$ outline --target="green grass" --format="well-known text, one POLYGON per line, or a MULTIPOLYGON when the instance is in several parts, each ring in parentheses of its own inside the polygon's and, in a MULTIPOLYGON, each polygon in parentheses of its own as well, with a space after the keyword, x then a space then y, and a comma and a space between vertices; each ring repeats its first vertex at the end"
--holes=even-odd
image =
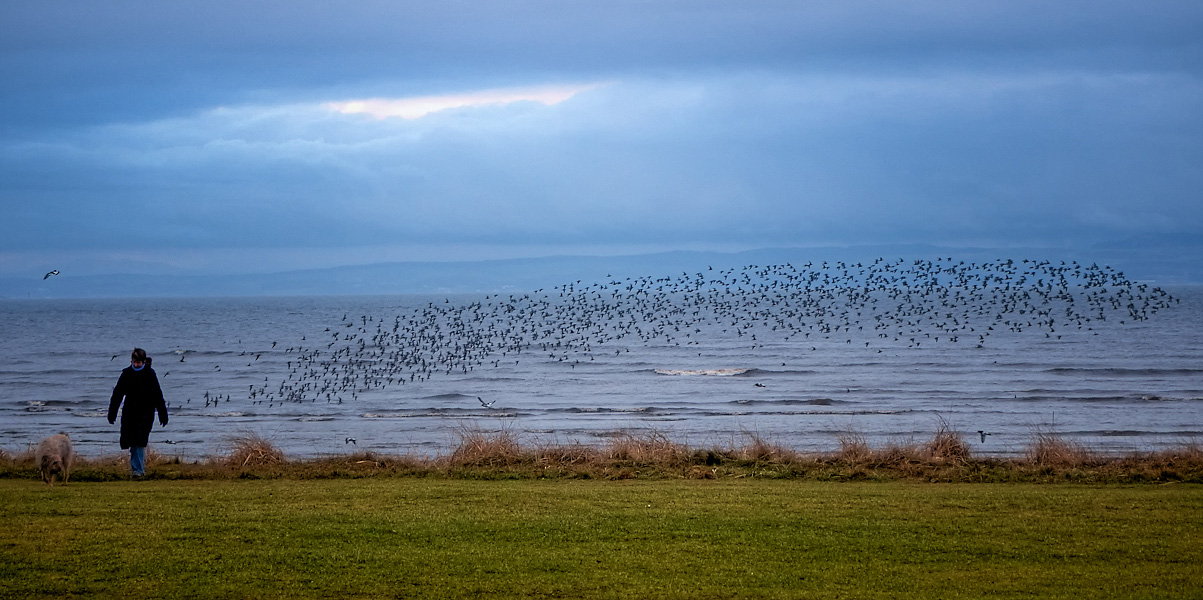
POLYGON ((27 479, 0 479, 0 598, 72 597, 207 598, 1002 598, 1203 598, 1203 486, 1186 484, 1125 486, 1003 484, 837 483, 796 480, 538 480, 480 481, 430 477, 380 477, 356 479, 169 480, 88 482, 51 487, 27 479))

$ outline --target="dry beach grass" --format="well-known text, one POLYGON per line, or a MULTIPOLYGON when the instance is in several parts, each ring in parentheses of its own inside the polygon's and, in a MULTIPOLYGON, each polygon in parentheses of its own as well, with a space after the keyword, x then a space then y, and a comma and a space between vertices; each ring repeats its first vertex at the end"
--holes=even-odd
MULTIPOLYGON (((518 433, 505 428, 490 430, 465 426, 458 431, 458 443, 444 456, 391 455, 361 452, 310 459, 291 460, 267 439, 251 432, 230 439, 228 453, 200 460, 184 461, 152 450, 148 455, 148 478, 182 479, 271 478, 316 478, 409 476, 487 479, 559 478, 594 479, 705 479, 750 477, 821 480, 907 480, 937 482, 1180 482, 1203 483, 1203 446, 1192 440, 1166 450, 1120 455, 1102 454, 1050 431, 1034 431, 1022 454, 1013 458, 975 457, 963 436, 943 423, 928 441, 892 442, 873 448, 861 433, 849 431, 838 434, 836 450, 828 452, 802 452, 779 445, 752 431, 725 445, 697 448, 673 440, 663 432, 616 432, 603 444, 525 442, 518 433)), ((102 481, 126 478, 127 470, 123 454, 97 457, 78 456, 71 481, 102 481)), ((32 452, 0 453, 0 478, 36 478, 38 474, 32 452)))

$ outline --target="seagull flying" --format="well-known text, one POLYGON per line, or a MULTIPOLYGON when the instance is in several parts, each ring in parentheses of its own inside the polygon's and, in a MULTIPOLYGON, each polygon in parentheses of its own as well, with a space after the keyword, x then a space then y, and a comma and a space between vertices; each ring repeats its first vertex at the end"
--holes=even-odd
POLYGON ((45 280, 52 276, 55 276, 60 274, 60 272, 56 269, 45 274, 43 280, 45 280))
POLYGON ((496 401, 495 399, 488 402, 486 402, 480 397, 478 397, 478 400, 484 408, 491 408, 496 401))

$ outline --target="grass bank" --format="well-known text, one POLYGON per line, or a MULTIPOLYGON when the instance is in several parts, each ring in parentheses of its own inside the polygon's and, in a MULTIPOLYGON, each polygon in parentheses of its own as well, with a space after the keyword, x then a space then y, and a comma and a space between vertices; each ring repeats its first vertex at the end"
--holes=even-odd
MULTIPOLYGON (((970 445, 957 433, 941 426, 929 441, 870 447, 859 434, 849 433, 839 436, 837 452, 801 453, 752 434, 726 447, 695 448, 676 442, 662 433, 618 434, 602 445, 525 443, 511 431, 462 430, 459 443, 445 456, 424 457, 385 455, 369 452, 292 461, 267 440, 252 434, 233 437, 226 455, 188 461, 151 451, 148 456, 149 479, 312 479, 380 477, 427 477, 461 479, 728 479, 759 478, 828 481, 888 480, 989 483, 1016 482, 1114 484, 1143 483, 1203 483, 1203 446, 1191 441, 1173 449, 1116 456, 1099 453, 1049 432, 1035 432, 1024 454, 1011 458, 974 457, 970 445)), ((103 457, 77 457, 70 479, 81 483, 129 479, 127 460, 122 454, 103 457)), ((12 456, 0 451, 0 478, 39 479, 32 451, 12 456)))
POLYGON ((0 598, 125 597, 156 598, 550 598, 1028 598, 1203 598, 1203 485, 1092 486, 1088 485, 849 483, 759 479, 622 481, 540 480, 479 481, 409 477, 405 478, 115 481, 50 487, 31 480, 0 479, 0 598))

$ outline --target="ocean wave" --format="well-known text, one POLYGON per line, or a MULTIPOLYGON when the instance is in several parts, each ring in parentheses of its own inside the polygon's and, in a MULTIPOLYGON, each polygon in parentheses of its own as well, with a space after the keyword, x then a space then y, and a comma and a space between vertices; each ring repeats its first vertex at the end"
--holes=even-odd
POLYGON ((743 375, 747 376, 768 377, 788 375, 814 375, 818 371, 799 369, 767 369, 753 368, 743 375))
POLYGON ((1026 395, 999 399, 1004 401, 1021 402, 1061 402, 1084 403, 1165 403, 1197 401, 1199 398, 1189 398, 1166 396, 1150 394, 1138 395, 1111 395, 1089 396, 1045 395, 1026 395))
MULTIPOLYGON (((83 405, 95 405, 100 404, 95 400, 86 398, 81 400, 63 400, 59 399, 45 400, 28 400, 23 402, 30 408, 39 408, 44 407, 48 408, 61 407, 77 407, 83 405)), ((104 406, 108 405, 107 400, 103 402, 104 406)))
POLYGON ((427 400, 447 400, 470 399, 475 399, 475 396, 459 393, 442 393, 444 394, 439 394, 421 397, 420 399, 427 400))
POLYGON ((730 401, 729 404, 737 404, 743 406, 751 406, 764 405, 768 406, 775 405, 800 405, 827 406, 839 404, 847 404, 851 402, 835 400, 828 398, 806 399, 808 400, 793 399, 771 400, 761 400, 743 399, 730 401))
MULTIPOLYGON (((178 362, 182 362, 174 357, 184 357, 184 362, 195 359, 221 357, 242 357, 265 354, 274 351, 268 350, 176 350, 172 350, 170 354, 164 354, 164 361, 174 360, 178 362)), ((154 360, 154 356, 150 356, 153 362, 159 362, 154 360)), ((285 354, 280 350, 276 350, 280 354, 285 354)))
POLYGON ((657 368, 653 370, 656 374, 678 376, 706 376, 729 377, 766 377, 800 375, 813 375, 818 371, 799 369, 777 369, 743 368, 703 369, 694 370, 657 368))
POLYGON ((641 413, 645 414, 658 412, 663 409, 656 407, 649 406, 647 407, 613 408, 607 407, 573 407, 549 410, 548 412, 559 412, 577 414, 608 413, 614 413, 618 414, 629 413, 641 413))
POLYGON ((1049 394, 1051 395, 1030 395, 1016 396, 1009 398, 999 398, 1000 401, 1019 402, 1068 402, 1085 403, 1108 402, 1131 402, 1139 399, 1136 397, 1117 395, 1099 396, 1073 396, 1049 394))
POLYGON ((50 413, 71 412, 74 410, 70 407, 38 405, 31 406, 27 406, 24 410, 25 412, 38 413, 50 413))
POLYGON ((374 412, 364 413, 360 415, 363 419, 396 419, 426 417, 436 417, 449 416, 452 411, 433 409, 431 410, 425 410, 398 412, 374 412))
POLYGON ((1143 402, 1155 403, 1160 402, 1173 402, 1194 401, 1198 401, 1200 398, 1189 398, 1171 397, 1159 395, 1150 394, 1139 397, 1138 401, 1143 402))
POLYGON ((11 375, 15 377, 25 376, 31 381, 35 381, 42 385, 52 384, 58 378, 55 376, 79 376, 88 373, 89 371, 77 368, 44 368, 38 370, 36 374, 32 374, 25 370, 18 370, 4 371, 3 374, 7 377, 11 375))
POLYGON ((513 418, 519 416, 517 412, 492 410, 453 410, 434 409, 430 410, 421 410, 405 412, 373 412, 360 414, 363 419, 399 419, 422 418, 438 418, 465 419, 485 417, 494 417, 513 418))
POLYGON ((1203 373, 1203 369, 1195 368, 1132 368, 1110 367, 1053 367, 1044 372, 1061 375, 1100 375, 1137 377, 1141 376, 1188 375, 1195 375, 1203 373))
POLYGON ((852 416, 875 415, 895 415, 925 412, 917 409, 869 409, 865 410, 778 410, 756 411, 720 411, 710 410, 691 413, 691 416, 702 417, 758 416, 852 416))
POLYGON ((742 375, 747 373, 753 369, 746 368, 707 369, 693 370, 686 370, 664 369, 656 368, 654 372, 661 375, 680 376, 709 376, 726 377, 742 375))

